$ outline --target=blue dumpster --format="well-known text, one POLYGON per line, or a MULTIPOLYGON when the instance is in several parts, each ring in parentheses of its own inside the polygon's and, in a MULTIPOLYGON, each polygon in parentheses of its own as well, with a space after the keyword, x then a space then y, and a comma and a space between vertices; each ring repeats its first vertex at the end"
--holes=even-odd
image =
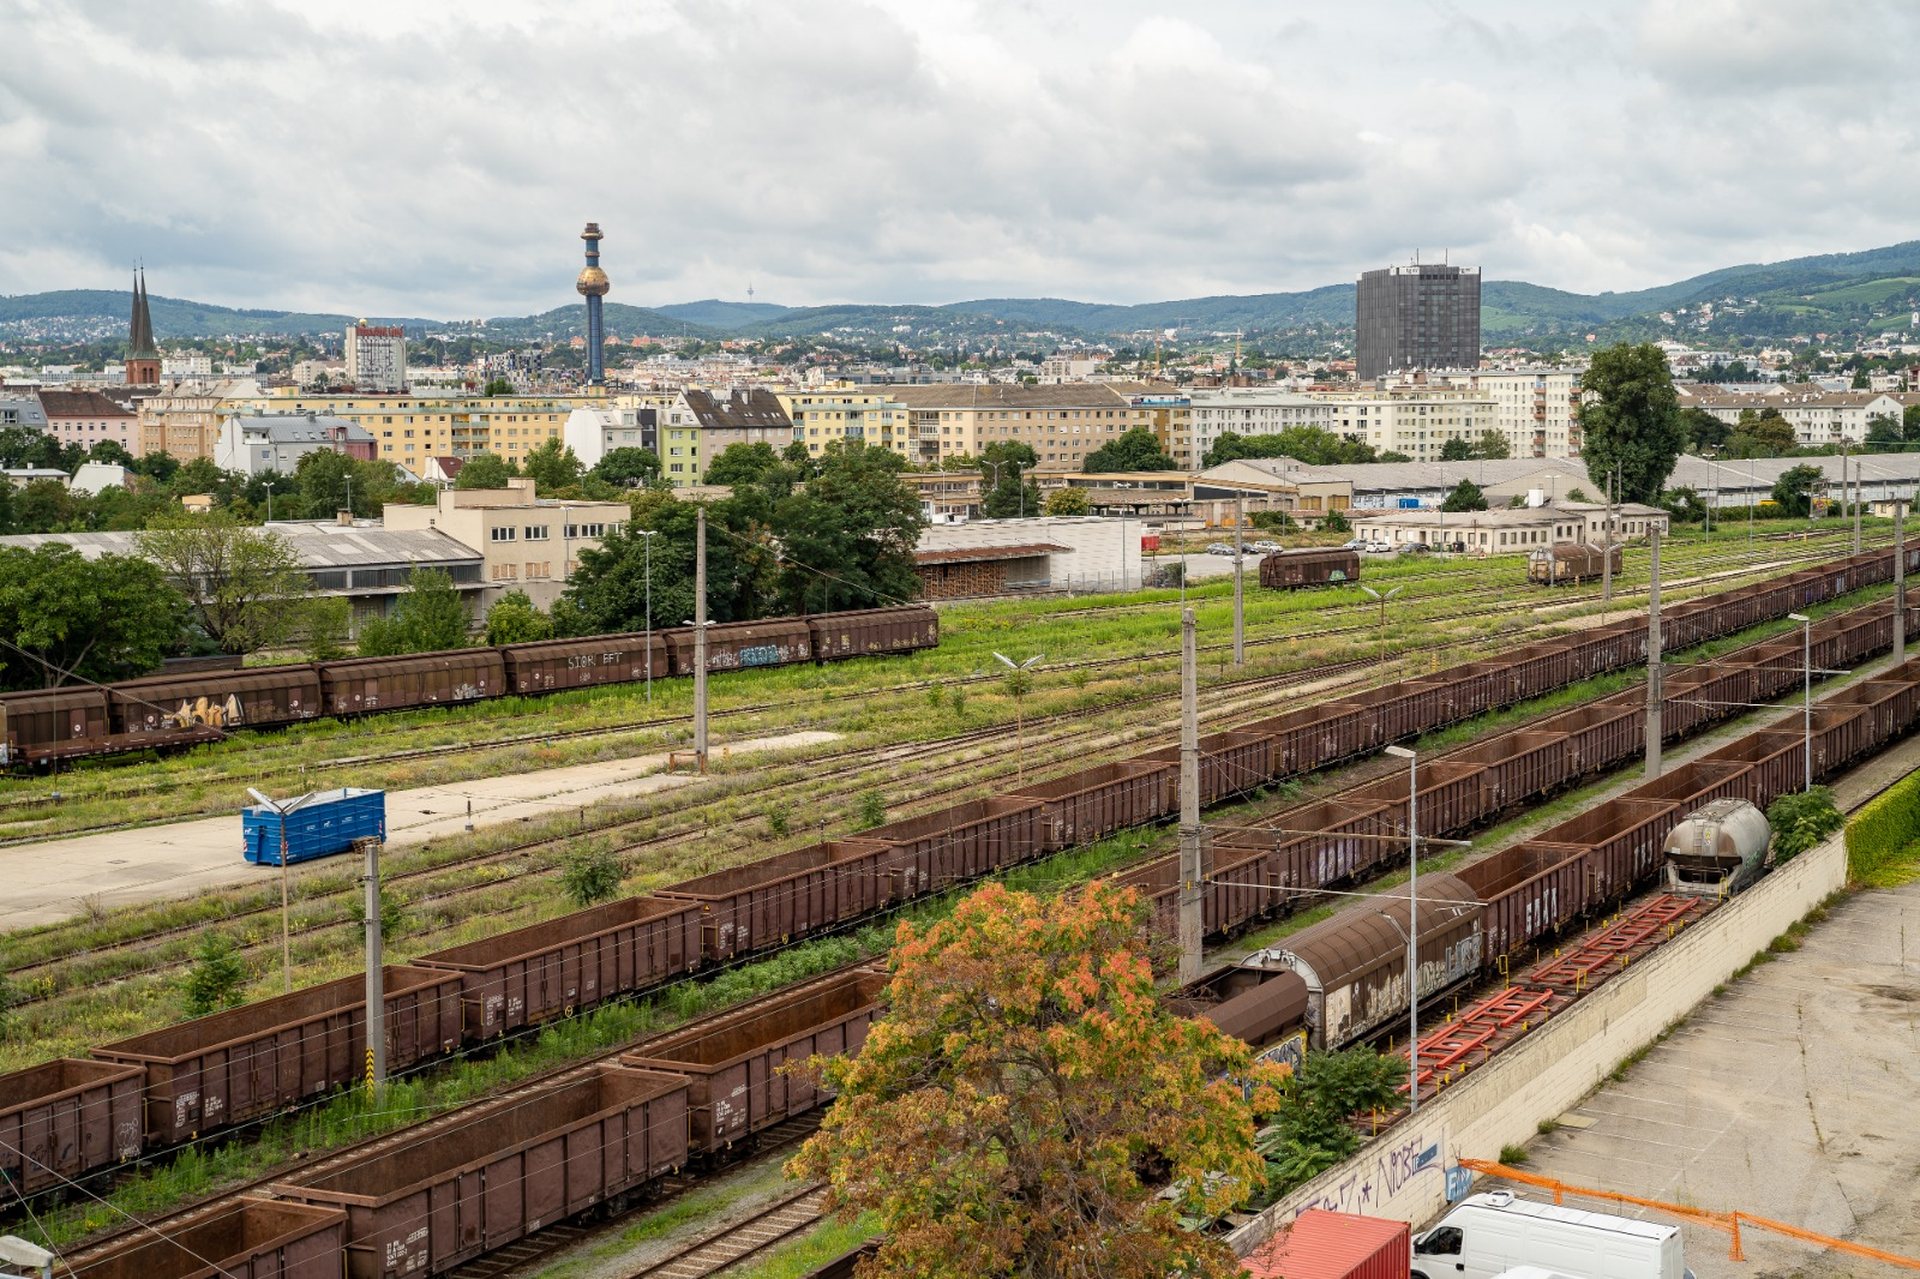
MULTIPOLYGON (((284 802, 284 845, 288 864, 348 852, 355 840, 369 836, 385 840, 385 791, 344 788, 314 793, 284 802)), ((283 833, 283 814, 263 805, 253 805, 242 810, 244 856, 248 862, 266 865, 280 865, 283 833)))

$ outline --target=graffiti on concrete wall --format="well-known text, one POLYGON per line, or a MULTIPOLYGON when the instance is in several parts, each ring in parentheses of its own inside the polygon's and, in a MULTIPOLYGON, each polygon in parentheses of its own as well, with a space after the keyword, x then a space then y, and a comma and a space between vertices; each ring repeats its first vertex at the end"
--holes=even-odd
POLYGON ((1318 1195, 1304 1197, 1290 1206, 1293 1217, 1311 1208, 1363 1215, 1382 1215, 1386 1205, 1416 1179, 1423 1176, 1444 1177, 1446 1141, 1444 1127, 1438 1123, 1429 1125, 1408 1125, 1404 1133, 1351 1160, 1341 1177, 1322 1188, 1318 1195))

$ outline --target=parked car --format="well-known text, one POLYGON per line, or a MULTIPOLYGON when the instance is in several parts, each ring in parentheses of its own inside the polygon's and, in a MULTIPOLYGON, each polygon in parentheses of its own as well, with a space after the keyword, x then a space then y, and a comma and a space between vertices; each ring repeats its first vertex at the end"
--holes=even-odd
POLYGON ((1270 540, 1264 539, 1251 543, 1248 549, 1252 552, 1262 554, 1278 552, 1281 548, 1278 543, 1270 540))
POLYGON ((1375 540, 1367 543, 1365 547, 1366 552, 1382 554, 1393 553, 1394 547, 1389 543, 1382 540, 1375 540))
POLYGON ((1206 554, 1215 555, 1232 556, 1235 552, 1231 544, 1217 542, 1207 545, 1206 554))
POLYGON ((1426 553, 1431 552, 1433 548, 1425 542, 1418 541, 1402 544, 1401 551, 1411 553, 1426 553))
POLYGON ((1344 543, 1341 549, 1360 551, 1368 550, 1371 544, 1366 538, 1355 537, 1344 543))

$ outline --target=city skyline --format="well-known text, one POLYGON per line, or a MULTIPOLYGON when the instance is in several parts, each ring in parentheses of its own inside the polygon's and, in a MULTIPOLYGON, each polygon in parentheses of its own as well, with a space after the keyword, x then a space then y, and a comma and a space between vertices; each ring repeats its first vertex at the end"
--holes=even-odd
POLYGON ((609 227, 617 301, 644 306, 714 297, 798 306, 838 302, 935 303, 1008 295, 1119 302, 1316 288, 1421 254, 1481 265, 1488 276, 1587 292, 1638 288, 1729 265, 1907 240, 1920 178, 1883 160, 1907 141, 1916 88, 1897 79, 1864 93, 1840 43, 1912 44, 1920 14, 1867 0, 1808 15, 1774 4, 1621 3, 1570 14, 1511 4, 1395 4, 1328 21, 1305 9, 1236 4, 1196 14, 1147 3, 1064 7, 820 3, 753 10, 719 4, 560 8, 236 7, 200 0, 162 10, 29 3, 0 16, 0 38, 20 55, 0 97, 0 160, 34 182, 33 196, 0 208, 0 293, 122 286, 130 263, 143 259, 171 295, 230 305, 455 316, 532 313, 565 304, 576 263, 566 246, 584 216, 609 227))

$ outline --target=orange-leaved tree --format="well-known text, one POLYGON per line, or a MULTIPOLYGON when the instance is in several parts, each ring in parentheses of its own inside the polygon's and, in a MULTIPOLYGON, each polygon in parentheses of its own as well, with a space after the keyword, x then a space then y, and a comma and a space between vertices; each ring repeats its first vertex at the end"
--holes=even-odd
POLYGON ((1254 1146, 1256 1118, 1278 1108, 1283 1069, 1253 1061, 1250 1049, 1205 1023, 1171 1015, 1156 998, 1133 890, 1097 885, 1076 897, 1043 899, 990 884, 961 902, 950 918, 922 929, 903 923, 891 959, 890 1007, 857 1056, 818 1064, 838 1099, 788 1170, 829 1182, 832 1205, 846 1214, 873 1213, 886 1232, 881 1251, 861 1273, 876 1279, 1101 1276, 1116 1279, 1238 1275, 1241 1269, 1223 1243, 1182 1226, 1182 1216, 1210 1219, 1246 1200, 1260 1186, 1264 1165, 1254 1146))

